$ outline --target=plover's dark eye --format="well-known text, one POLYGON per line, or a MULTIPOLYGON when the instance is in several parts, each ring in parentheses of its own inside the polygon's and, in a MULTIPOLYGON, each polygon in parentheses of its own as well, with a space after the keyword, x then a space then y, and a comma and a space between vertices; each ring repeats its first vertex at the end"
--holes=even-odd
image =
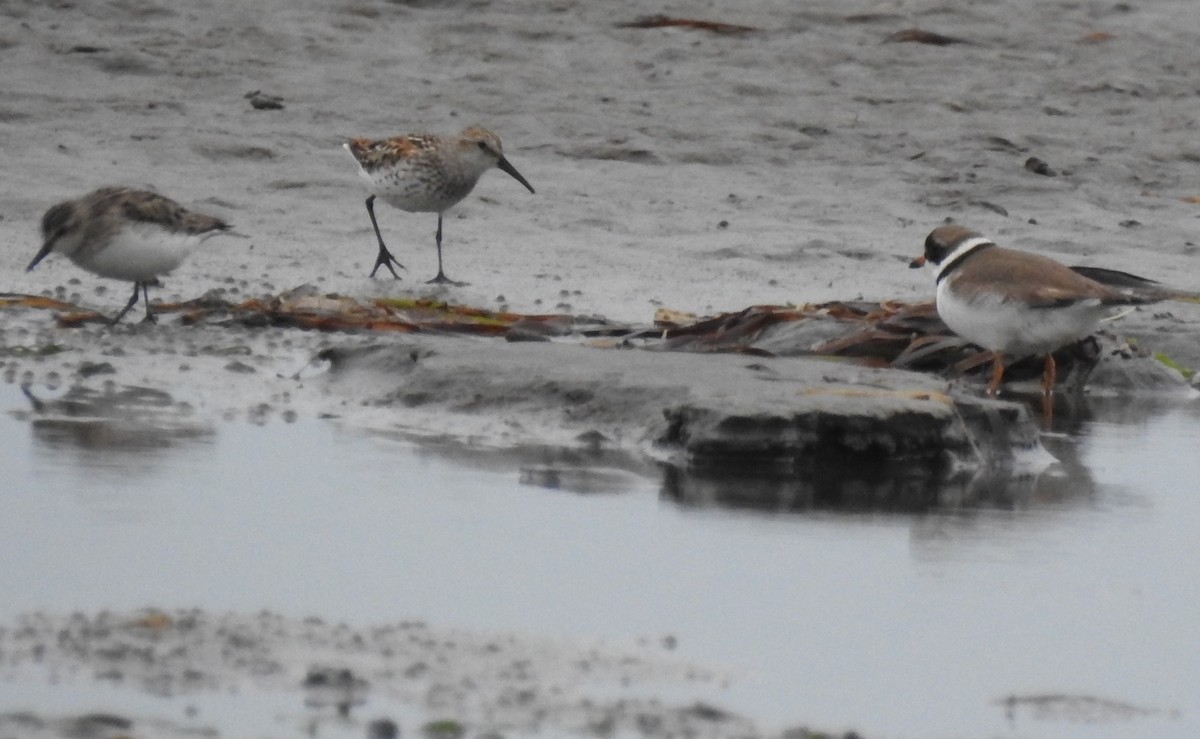
POLYGON ((489 148, 487 142, 483 141, 478 141, 477 145, 480 149, 484 151, 488 151, 489 148))

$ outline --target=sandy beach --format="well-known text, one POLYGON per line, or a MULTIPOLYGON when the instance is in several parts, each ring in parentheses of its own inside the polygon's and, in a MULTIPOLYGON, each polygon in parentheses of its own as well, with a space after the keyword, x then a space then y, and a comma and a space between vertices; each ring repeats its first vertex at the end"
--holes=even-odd
MULTIPOLYGON (((584 3, 310 3, 279 8, 216 2, 180 10, 151 1, 71 6, 7 5, 2 53, 8 73, 0 115, 9 186, 0 193, 5 291, 56 296, 112 315, 126 298, 128 285, 97 278, 57 256, 24 273, 39 244, 39 217, 51 204, 112 183, 150 187, 232 222, 237 234, 209 240, 155 292, 163 300, 264 298, 301 286, 357 298, 430 296, 465 305, 649 323, 658 307, 704 315, 762 304, 798 304, 835 299, 929 299, 932 275, 905 268, 930 229, 947 218, 972 226, 1005 244, 1194 288, 1195 149, 1187 2, 1160 3, 1151 11, 1123 6, 909 3, 739 6, 736 21, 757 31, 721 33, 683 27, 625 27, 656 13, 696 16, 694 10, 630 3, 599 9, 584 3), (384 235, 408 270, 401 279, 367 277, 376 249, 355 164, 340 145, 346 138, 425 130, 449 133, 479 122, 501 135, 509 158, 539 191, 533 196, 502 173, 490 173, 445 222, 446 270, 469 287, 433 287, 435 216, 377 207, 384 235), (894 33, 919 27, 963 42, 947 45, 887 41, 894 33), (283 108, 257 109, 247 93, 278 97, 283 108), (1024 165, 1032 156, 1049 167, 1040 175, 1024 165)), ((305 412, 321 404, 261 376, 292 376, 325 347, 365 341, 358 337, 260 332, 206 337, 168 325, 63 332, 44 311, 12 311, 6 322, 7 343, 29 346, 69 342, 73 350, 44 361, 7 363, 8 377, 60 385, 79 365, 118 349, 116 382, 166 388, 227 414, 269 402, 305 412), (232 340, 260 372, 243 383, 203 349, 232 340), (175 383, 179 354, 188 354, 189 382, 175 383), (232 381, 237 393, 212 393, 232 381)), ((1174 305, 1127 316, 1119 330, 1146 336, 1186 367, 1199 365, 1194 308, 1174 305)), ((703 18, 722 21, 731 12, 715 5, 703 18)))
POLYGON ((230 220, 246 238, 211 242, 171 279, 168 292, 189 297, 215 287, 257 296, 307 283, 349 295, 423 294, 434 269, 433 216, 381 209, 381 225, 409 272, 406 280, 364 279, 374 253, 363 188, 341 143, 347 138, 417 131, 453 132, 478 122, 500 134, 510 159, 539 190, 534 196, 495 172, 446 220, 446 267, 471 287, 437 293, 458 302, 530 312, 552 309, 645 321, 657 305, 695 312, 737 309, 751 304, 930 295, 929 275, 903 269, 931 227, 951 217, 1008 244, 1170 281, 1188 276, 1197 206, 1182 199, 1196 195, 1188 3, 1158 3, 1151 11, 1096 5, 889 3, 738 6, 737 21, 764 31, 729 36, 679 28, 618 28, 651 13, 687 10, 632 2, 600 9, 585 3, 301 3, 279 8, 215 2, 179 10, 149 1, 69 7, 7 4, 3 56, 8 70, 1 120, 10 186, 0 195, 8 290, 38 292, 66 284, 90 301, 101 282, 65 263, 21 273, 38 242, 37 219, 50 204, 109 183, 147 186, 230 220), (890 33, 917 26, 965 40, 952 46, 884 42, 890 33), (283 98, 281 110, 256 110, 244 96, 256 90, 283 98), (1030 155, 1044 160, 1058 176, 1037 175, 1022 166, 1030 155))
MULTIPOLYGON (((150 188, 232 223, 236 233, 209 240, 151 295, 163 301, 268 298, 299 288, 358 299, 423 297, 530 314, 557 313, 649 325, 659 307, 703 316, 763 304, 803 304, 839 299, 924 301, 933 297, 932 273, 907 269, 931 229, 950 219, 1011 245, 1065 261, 1125 271, 1187 289, 1200 289, 1196 233, 1200 211, 1195 6, 1187 0, 1154 3, 902 0, 878 2, 615 3, 357 0, 169 3, 157 0, 47 3, 0 1, 0 148, 6 176, 0 188, 0 290, 60 299, 112 315, 125 303, 130 286, 94 277, 58 255, 24 271, 40 246, 40 216, 53 204, 111 183, 150 188), (355 165, 342 146, 345 139, 425 131, 449 134, 479 123, 501 136, 507 157, 538 191, 532 195, 505 174, 491 171, 445 221, 445 271, 467 287, 426 285, 436 271, 435 216, 376 206, 384 238, 407 272, 368 278, 377 249, 355 165), (657 14, 745 25, 736 32, 637 22, 657 14), (913 28, 943 35, 954 43, 919 43, 893 36, 913 28)), ((183 323, 168 314, 156 325, 60 327, 52 311, 9 308, 0 331, 5 381, 48 388, 138 386, 167 392, 189 418, 269 420, 335 415, 348 426, 502 443, 562 443, 561 428, 527 426, 514 435, 502 409, 468 416, 369 406, 379 388, 332 387, 313 362, 324 349, 350 350, 391 340, 377 335, 183 323)), ((1200 366, 1200 308, 1172 304, 1138 309, 1113 329, 1188 367, 1200 366)), ((489 362, 489 339, 467 339, 483 367, 489 362)), ((945 384, 929 377, 915 381, 926 391, 945 384)))

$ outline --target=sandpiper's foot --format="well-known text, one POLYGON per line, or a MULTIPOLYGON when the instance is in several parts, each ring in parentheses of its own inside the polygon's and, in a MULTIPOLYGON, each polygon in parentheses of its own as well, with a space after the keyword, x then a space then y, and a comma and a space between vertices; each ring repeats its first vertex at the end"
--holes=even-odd
POLYGON ((374 277, 380 266, 385 266, 391 273, 395 279, 401 279, 392 264, 402 269, 406 269, 381 243, 375 264, 369 276, 374 277))
POLYGON ((433 279, 428 280, 426 284, 443 284, 460 287, 469 285, 469 283, 451 280, 441 270, 433 279))

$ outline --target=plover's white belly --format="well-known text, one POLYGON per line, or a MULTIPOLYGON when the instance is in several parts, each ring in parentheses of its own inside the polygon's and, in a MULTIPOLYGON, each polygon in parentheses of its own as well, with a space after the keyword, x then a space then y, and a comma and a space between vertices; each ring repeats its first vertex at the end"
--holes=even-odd
POLYGON ((984 348, 1020 356, 1049 353, 1067 344, 1084 338, 1093 332, 1109 310, 1096 300, 1083 301, 1067 306, 1047 308, 1033 308, 1013 300, 1005 301, 996 296, 981 296, 969 303, 948 291, 947 282, 943 281, 937 289, 937 307, 939 315, 949 328, 958 335, 984 348))
POLYGON ((199 236, 173 232, 152 224, 135 223, 127 225, 105 245, 86 244, 70 257, 76 264, 100 276, 129 281, 150 281, 175 269, 201 240, 199 236))

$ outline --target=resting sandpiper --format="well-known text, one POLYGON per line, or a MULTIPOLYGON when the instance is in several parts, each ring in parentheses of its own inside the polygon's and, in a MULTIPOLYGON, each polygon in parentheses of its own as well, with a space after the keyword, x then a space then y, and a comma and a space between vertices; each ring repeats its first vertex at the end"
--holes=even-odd
POLYGON ((147 289, 159 284, 157 278, 167 274, 177 267, 194 246, 210 236, 229 229, 225 222, 215 217, 186 209, 173 200, 153 192, 122 187, 105 187, 78 198, 60 203, 47 210, 42 219, 43 245, 26 269, 31 270, 53 250, 68 257, 77 265, 99 276, 134 282, 133 295, 125 306, 110 322, 114 325, 137 303, 140 290, 145 302, 147 320, 154 320, 147 289))

